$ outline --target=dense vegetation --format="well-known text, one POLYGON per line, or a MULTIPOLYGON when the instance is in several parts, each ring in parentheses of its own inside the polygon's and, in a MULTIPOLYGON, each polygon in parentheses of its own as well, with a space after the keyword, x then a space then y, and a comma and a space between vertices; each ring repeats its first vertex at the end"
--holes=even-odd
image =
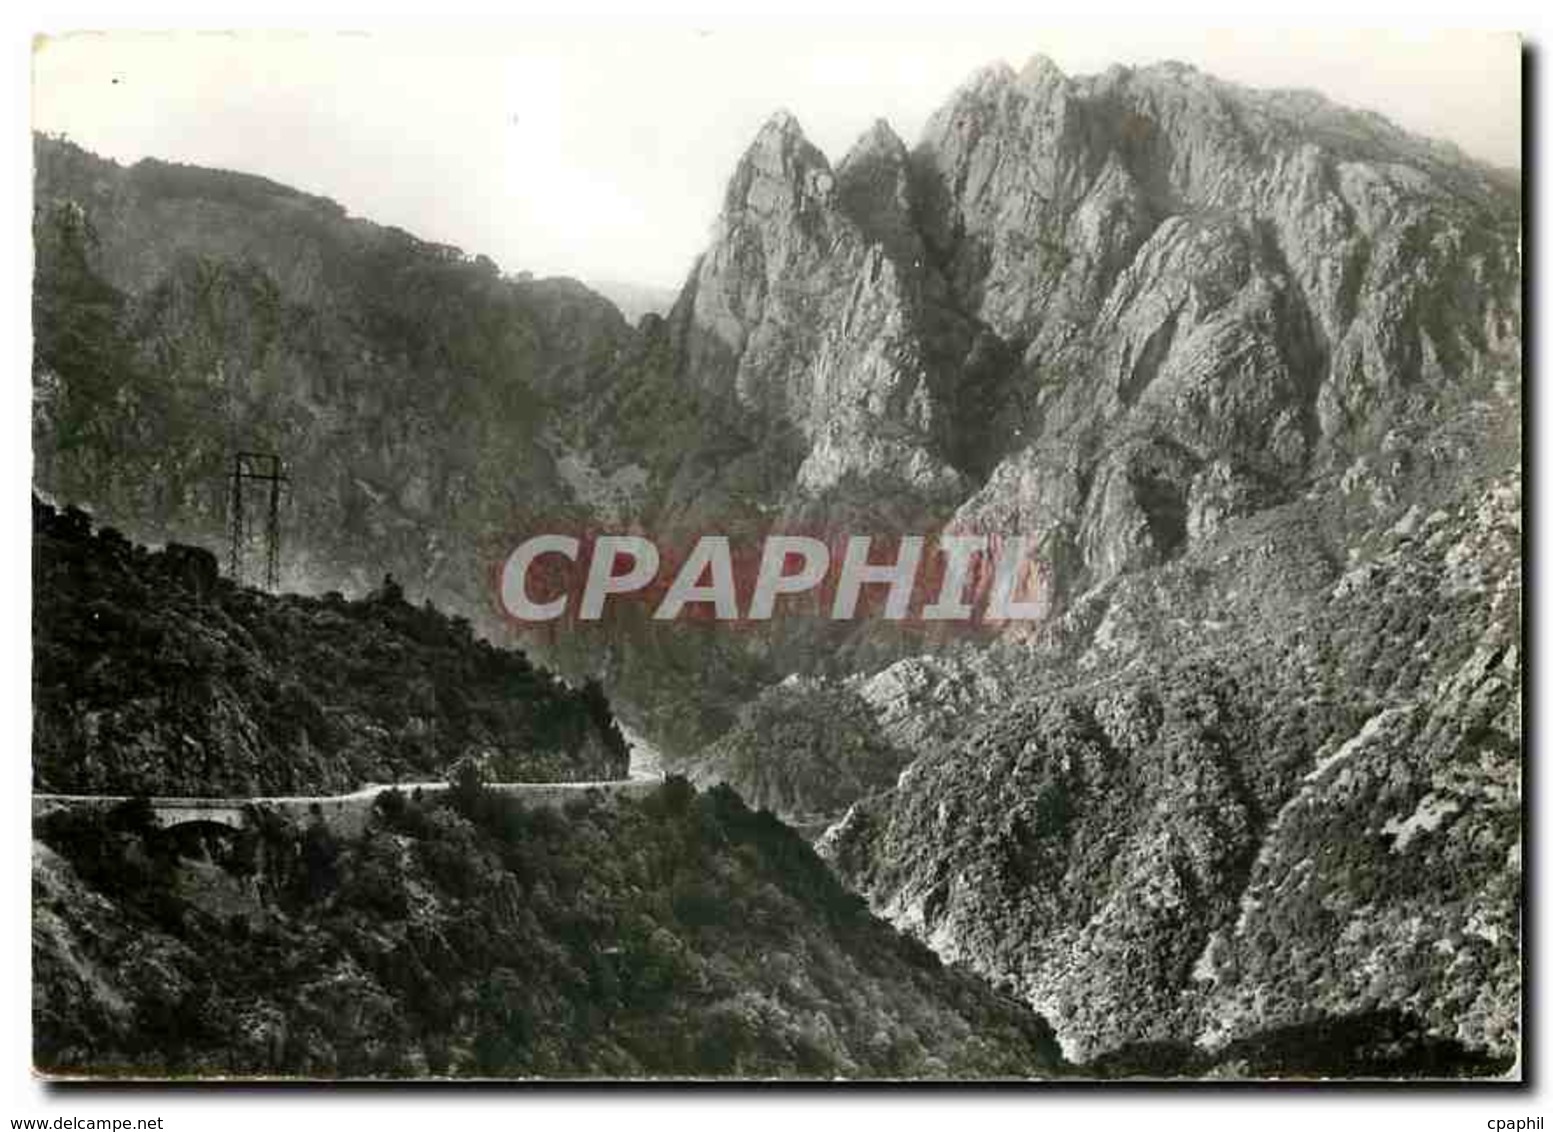
POLYGON ((38 790, 67 793, 240 796, 348 792, 367 782, 421 781, 440 777, 460 759, 474 763, 491 779, 506 781, 600 780, 625 777, 629 753, 597 683, 573 689, 523 656, 475 638, 467 622, 406 602, 395 584, 386 584, 365 601, 264 594, 221 577, 209 551, 175 544, 153 553, 107 527, 94 532, 87 514, 71 507, 61 511, 34 499, 34 784, 38 790))
POLYGON ((804 832, 817 837, 856 800, 877 794, 892 785, 908 757, 882 739, 870 708, 850 688, 838 683, 795 677, 762 693, 741 710, 736 725, 698 755, 690 775, 698 783, 725 782, 751 803, 771 810, 804 832))
POLYGON ((40 1068, 55 1072, 336 1076, 645 1076, 962 1077, 1048 1075, 1062 1064, 1049 1030, 1038 1017, 870 915, 794 832, 723 787, 701 794, 676 778, 641 802, 596 797, 556 810, 528 810, 471 782, 447 796, 384 795, 364 837, 349 842, 263 814, 243 833, 206 826, 159 831, 133 802, 107 814, 56 814, 43 823, 35 856, 35 1055, 40 1068))
POLYGON ((1460 1042, 1433 1034, 1417 1017, 1391 1008, 1325 1018, 1302 1024, 1283 1026, 1251 1037, 1238 1039, 1212 1054, 1192 1046, 1170 1042, 1130 1045, 1104 1055, 1085 1066, 1085 1072, 1098 1078, 1269 1077, 1297 1080, 1332 1078, 1418 1078, 1433 1079, 1504 1074, 1512 1068, 1513 1059, 1466 1048, 1460 1042))

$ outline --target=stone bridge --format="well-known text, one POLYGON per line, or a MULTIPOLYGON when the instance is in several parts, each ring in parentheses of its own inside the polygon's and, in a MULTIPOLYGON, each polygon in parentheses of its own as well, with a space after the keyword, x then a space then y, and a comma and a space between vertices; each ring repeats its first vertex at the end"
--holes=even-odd
MULTIPOLYGON (((240 830, 248 823, 250 810, 267 810, 303 822, 319 821, 339 836, 352 837, 363 832, 379 795, 388 791, 434 793, 449 790, 449 784, 441 781, 368 786, 354 793, 334 796, 289 796, 234 798, 206 797, 155 797, 148 799, 157 823, 163 829, 208 822, 240 830)), ((534 783, 489 783, 484 789, 518 799, 525 806, 558 809, 591 793, 612 796, 643 797, 661 785, 661 777, 588 782, 534 783)), ((107 809, 130 800, 127 796, 33 794, 32 815, 35 822, 50 813, 71 809, 107 809)))

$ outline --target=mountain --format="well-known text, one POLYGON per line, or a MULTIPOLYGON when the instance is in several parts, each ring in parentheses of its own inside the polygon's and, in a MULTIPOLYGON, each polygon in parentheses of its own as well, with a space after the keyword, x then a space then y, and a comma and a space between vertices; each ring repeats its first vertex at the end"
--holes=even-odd
POLYGON ((878 920, 837 882, 804 842, 768 814, 754 815, 727 789, 700 796, 678 779, 644 800, 578 801, 559 814, 479 793, 461 801, 386 795, 360 838, 344 839, 282 819, 228 838, 150 828, 132 812, 53 815, 34 844, 35 1056, 45 1072, 154 1076, 223 1075, 306 1078, 741 1077, 960 1078, 1050 1076, 1064 1066, 1049 1031, 1037 1016, 878 920))
POLYGON ((721 781, 805 830, 840 877, 888 920, 1023 997, 1051 1021, 1067 1055, 1099 1071, 1256 1071, 1311 1034, 1349 1050, 1387 1047, 1418 1064, 1500 1072, 1520 1043, 1520 732, 1521 194, 1514 177, 1309 92, 1248 90, 1175 63, 1071 77, 1039 58, 974 74, 909 146, 881 121, 833 164, 787 112, 771 116, 731 174, 711 239, 671 309, 628 328, 603 301, 561 284, 480 283, 478 261, 398 239, 407 265, 380 321, 369 303, 378 230, 236 175, 118 168, 40 140, 37 413, 40 484, 128 525, 143 506, 186 542, 218 537, 220 510, 182 504, 161 486, 162 452, 202 452, 201 482, 219 485, 221 420, 307 420, 267 442, 318 460, 300 478, 317 497, 295 521, 297 561, 362 587, 386 566, 496 635, 487 578, 502 539, 560 522, 679 538, 696 533, 971 534, 1030 539, 1041 619, 975 635, 824 618, 801 602, 757 632, 654 621, 638 610, 533 643, 548 664, 600 679, 623 717, 704 787, 721 781), (395 379, 311 392, 315 366, 256 366, 252 310, 210 323, 232 288, 175 284, 170 248, 286 294, 281 328, 316 326, 333 353, 404 359, 395 379), (212 372, 253 374, 230 414, 215 398, 196 429, 151 395, 176 404, 212 372), (331 243, 340 274, 306 271, 291 217, 368 240, 331 243), (467 288, 501 298, 484 338, 454 314, 467 288), (201 362, 167 390, 160 364, 220 341, 223 368, 201 362), (436 507, 415 508, 421 481, 439 486, 436 507), (436 346, 395 353, 397 332, 436 346), (161 462, 121 469, 124 451, 161 462), (107 380, 123 357, 143 368, 107 380))
POLYGON ((61 141, 40 137, 35 144, 35 481, 44 492, 107 516, 133 538, 222 547, 230 457, 239 449, 277 452, 284 458, 293 488, 285 506, 285 587, 365 593, 390 571, 415 595, 428 595, 478 621, 494 621, 485 573, 508 553, 506 534, 534 509, 548 515, 566 497, 555 461, 544 444, 547 408, 593 386, 633 336, 612 305, 570 280, 505 280, 490 261, 347 216, 340 206, 252 176, 144 160, 126 169, 61 141))
POLYGON ((1517 1049, 1521 974, 1519 478, 1489 476, 1427 513, 1416 503, 1337 564, 1321 561, 1309 506, 1292 505, 1216 544, 1213 558, 1197 554, 1092 596, 1068 648, 1003 665, 1001 693, 954 667, 906 662, 866 681, 860 690, 882 721, 874 743, 892 742, 918 754, 890 790, 858 802, 823 838, 821 852, 886 917, 992 977, 1009 980, 1052 1021, 1070 1058, 1084 1061, 1138 1044, 1173 1040, 1215 1049, 1276 1026, 1307 1025, 1386 1007, 1413 1016, 1428 1033, 1504 1059, 1517 1049), (969 712, 951 697, 978 689, 969 712))
POLYGON ((721 787, 700 795, 681 778, 636 798, 596 793, 551 810, 485 790, 481 782, 624 779, 627 749, 596 685, 575 692, 521 656, 472 639, 468 624, 407 603, 391 582, 366 602, 265 594, 221 578, 209 553, 176 544, 152 553, 75 511, 35 502, 35 784, 43 790, 142 796, 113 808, 63 808, 40 817, 33 830, 35 1045, 38 1067, 53 1073, 339 1077, 621 1076, 1032 1077, 1065 1068, 1049 1030, 1036 1015, 873 917, 794 832, 721 787), (427 780, 457 764, 453 790, 380 794, 361 831, 260 810, 238 830, 202 821, 159 827, 143 795, 343 794, 366 781, 427 780))
POLYGON ((1039 540, 1054 606, 1118 573, 1168 560, 1215 522, 1290 498, 1316 477, 1373 452, 1386 433, 1466 385, 1484 386, 1516 371, 1519 343, 1519 194, 1488 169, 1309 95, 1249 92, 1173 64, 1071 80, 1039 57, 1018 74, 1003 65, 980 73, 935 115, 912 153, 881 122, 833 170, 785 113, 768 122, 735 172, 713 242, 690 285, 695 324, 710 331, 689 355, 697 379, 799 429, 806 449, 792 490, 809 499, 897 491, 952 510, 952 528, 1027 533, 1039 540))
MULTIPOLYGON (((668 322, 672 363, 704 404, 732 401, 747 419, 733 458, 681 462, 663 505, 639 512, 654 530, 741 528, 749 523, 846 531, 942 530, 1032 538, 1049 619, 1098 586, 1210 543, 1223 526, 1355 474, 1420 457, 1418 437, 1483 398, 1514 404, 1519 370, 1519 194, 1512 183, 1454 152, 1303 92, 1251 92, 1172 64, 1071 80, 1039 58, 1019 73, 1000 65, 976 75, 932 120, 912 150, 880 122, 834 168, 786 113, 765 124, 731 177, 713 237, 668 322)), ((773 684, 792 674, 844 676, 877 670, 924 647, 878 625, 840 626, 792 617, 751 646, 773 684)), ((636 697, 628 647, 610 675, 629 701, 636 697)))
MULTIPOLYGON (((573 281, 502 277, 490 260, 348 216, 340 205, 249 175, 145 160, 124 168, 60 139, 35 138, 34 483, 47 497, 82 506, 134 539, 224 549, 230 460, 237 450, 278 453, 290 479, 282 511, 281 585, 286 589, 364 595, 391 572, 414 601, 429 597, 498 643, 520 643, 497 601, 493 577, 524 534, 567 527, 612 526, 667 510, 662 498, 699 490, 689 482, 709 469, 725 492, 768 482, 787 451, 784 438, 758 433, 737 404, 701 404, 674 361, 681 337, 655 315, 634 332, 609 302, 573 281)), ((694 743, 727 727, 737 703, 771 671, 752 660, 730 657, 731 690, 685 728, 694 743)), ((521 643, 582 679, 603 675, 610 642, 594 637, 579 647, 529 636, 521 643)), ((641 721, 653 722, 664 665, 652 664, 617 701, 641 721)), ((703 658, 680 657, 687 681, 698 677, 703 658)))
POLYGON ((587 781, 625 778, 629 752, 597 684, 574 689, 524 656, 474 638, 469 622, 409 604, 391 579, 365 600, 259 593, 221 576, 210 552, 174 543, 156 552, 133 544, 113 528, 92 529, 89 517, 74 507, 60 512, 33 497, 33 782, 42 793, 244 797, 350 793, 368 783, 439 780, 467 761, 499 781, 587 781))

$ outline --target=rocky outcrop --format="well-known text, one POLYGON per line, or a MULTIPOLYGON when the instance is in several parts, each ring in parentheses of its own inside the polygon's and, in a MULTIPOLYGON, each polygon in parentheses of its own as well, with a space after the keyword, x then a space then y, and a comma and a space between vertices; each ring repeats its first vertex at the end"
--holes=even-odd
POLYGON ((1071 80, 1038 59, 1020 73, 997 67, 974 78, 930 123, 914 159, 928 208, 923 232, 962 301, 1022 357, 1009 409, 1033 444, 1015 444, 988 484, 962 507, 955 525, 1010 531, 1010 521, 1040 540, 1067 593, 1182 552, 1193 533, 1187 518, 1206 474, 1216 482, 1215 512, 1288 498, 1313 473, 1350 460, 1449 383, 1481 387, 1518 363, 1518 197, 1488 171, 1374 120, 1307 96, 1233 88, 1185 67, 1164 66, 1071 80))
MULTIPOLYGON (((1019 71, 1000 65, 977 74, 932 118, 914 149, 877 122, 834 167, 787 113, 772 117, 730 177, 712 241, 666 320, 648 316, 635 333, 574 284, 501 280, 482 260, 345 217, 339 207, 254 178, 147 162, 126 171, 56 142, 39 142, 39 200, 79 210, 98 237, 87 263, 123 300, 105 351, 144 359, 107 394, 47 344, 83 338, 40 304, 39 483, 59 496, 90 502, 140 536, 189 540, 219 530, 223 450, 241 442, 285 450, 299 485, 287 563, 292 583, 366 590, 382 566, 499 634, 488 576, 520 529, 558 522, 640 524, 668 533, 783 521, 808 527, 941 527, 1033 539, 1051 616, 1110 579, 1173 559, 1232 519, 1297 497, 1315 478, 1379 459, 1385 438, 1446 397, 1513 379, 1518 367, 1519 193, 1501 177, 1444 148, 1308 94, 1246 90, 1174 64, 1071 78, 1040 58, 1019 71)), ((639 720, 656 711, 655 692, 615 656, 678 646, 616 639, 556 658, 578 674, 605 665, 639 720)), ((93 281, 41 226, 40 295, 62 280, 84 295, 93 281)), ((768 650, 762 641, 728 669, 776 681, 820 647, 768 650)), ((757 687, 745 681, 713 693, 723 723, 757 687)))
POLYGON ((686 363, 695 381, 799 430, 803 453, 794 482, 766 485, 772 501, 905 490, 955 509, 950 528, 1032 536, 1043 550, 1054 612, 1093 584, 1174 558, 1226 519, 1295 497, 1314 477, 1344 468, 1449 387, 1481 390, 1519 365, 1519 194, 1500 176, 1447 149, 1304 93, 1249 91, 1174 64, 1071 79, 1040 57, 1018 72, 1001 64, 977 74, 931 119, 914 151, 877 122, 834 170, 785 113, 765 125, 731 179, 716 235, 685 293, 690 318, 708 334, 686 363))
POLYGON ((956 529, 1033 534, 1043 562, 1049 615, 1026 653, 902 662, 872 678, 890 732, 920 753, 891 792, 859 805, 820 842, 837 867, 890 917, 994 977, 1011 979, 1053 1019, 1071 1057, 1090 1059, 1147 1043, 1192 1040, 1217 1051, 1262 1032, 1385 1008, 1409 1017, 1418 1034, 1506 1060, 1516 1051, 1519 852, 1518 559, 1519 199, 1491 170, 1312 96, 1242 91, 1176 66, 1068 80, 1038 61, 1020 75, 1001 67, 976 77, 931 124, 915 156, 930 251, 978 317, 1019 348, 1029 443, 1011 450, 949 523, 956 529), (981 717, 968 736, 943 725, 960 714, 966 686, 981 717))
POLYGON ((927 498, 953 499, 963 492, 962 478, 934 450, 945 429, 942 409, 935 401, 931 362, 914 314, 910 236, 903 147, 887 127, 876 127, 835 173, 790 115, 781 112, 765 124, 731 179, 711 247, 702 259, 693 282, 695 324, 709 332, 709 340, 690 355, 695 380, 714 395, 726 389, 759 416, 793 424, 810 447, 796 479, 801 490, 818 495, 850 478, 865 481, 876 476, 908 485, 927 498))

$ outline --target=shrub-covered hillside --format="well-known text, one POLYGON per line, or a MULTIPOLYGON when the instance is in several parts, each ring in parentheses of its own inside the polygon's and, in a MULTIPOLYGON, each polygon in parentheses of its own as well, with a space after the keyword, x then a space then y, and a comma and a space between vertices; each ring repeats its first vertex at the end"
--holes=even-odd
POLYGON ((367 782, 417 781, 437 777, 462 758, 474 761, 490 779, 509 781, 595 780, 626 777, 628 751, 596 683, 575 690, 515 652, 475 639, 467 622, 407 603, 390 583, 364 601, 264 594, 222 578, 209 551, 173 544, 157 552, 132 544, 109 527, 94 532, 88 515, 72 507, 61 511, 34 499, 34 786, 44 792, 173 795, 258 795, 347 792, 367 782))
POLYGON ((56 814, 41 825, 34 851, 35 1058, 47 1072, 336 1076, 664 1076, 955 1077, 1048 1075, 1062 1064, 1049 1030, 1039 1017, 870 915, 861 899, 845 891, 802 839, 767 813, 753 813, 725 786, 702 794, 676 778, 642 801, 596 796, 558 811, 526 809, 471 782, 448 796, 384 795, 363 838, 341 843, 320 824, 305 829, 271 817, 244 833, 155 829, 132 803, 108 814, 56 814))
MULTIPOLYGON (((1451 1071, 1502 1072, 1516 1057, 1521 1012, 1521 728, 1520 475, 1512 472, 1462 486, 1453 499, 1409 505, 1393 524, 1351 541, 1345 558, 1323 562, 1301 535, 1301 509, 1280 509, 1219 546, 1220 566, 1197 555, 1095 594, 1091 646, 1065 666, 1030 667, 1016 699, 987 711, 951 740, 933 740, 890 790, 859 803, 820 842, 841 875, 883 915, 996 980, 1009 979, 1054 1025, 1068 1056, 1093 1069, 1112 1053, 1133 1072, 1170 1063, 1141 1051, 1160 1042, 1214 1051, 1232 1064, 1253 1044, 1280 1066, 1287 1035, 1332 1030, 1329 1050, 1399 1026, 1400 1060, 1419 1066, 1455 1053, 1451 1071)), ((1370 1062, 1357 1056, 1341 1073, 1358 1074, 1370 1062)))
POLYGON ((767 690, 742 708, 736 725, 703 751, 689 768, 689 777, 698 784, 727 783, 752 804, 768 808, 811 837, 818 837, 832 823, 841 818, 853 802, 890 788, 908 757, 883 739, 870 707, 854 691, 843 684, 795 676, 767 690))

